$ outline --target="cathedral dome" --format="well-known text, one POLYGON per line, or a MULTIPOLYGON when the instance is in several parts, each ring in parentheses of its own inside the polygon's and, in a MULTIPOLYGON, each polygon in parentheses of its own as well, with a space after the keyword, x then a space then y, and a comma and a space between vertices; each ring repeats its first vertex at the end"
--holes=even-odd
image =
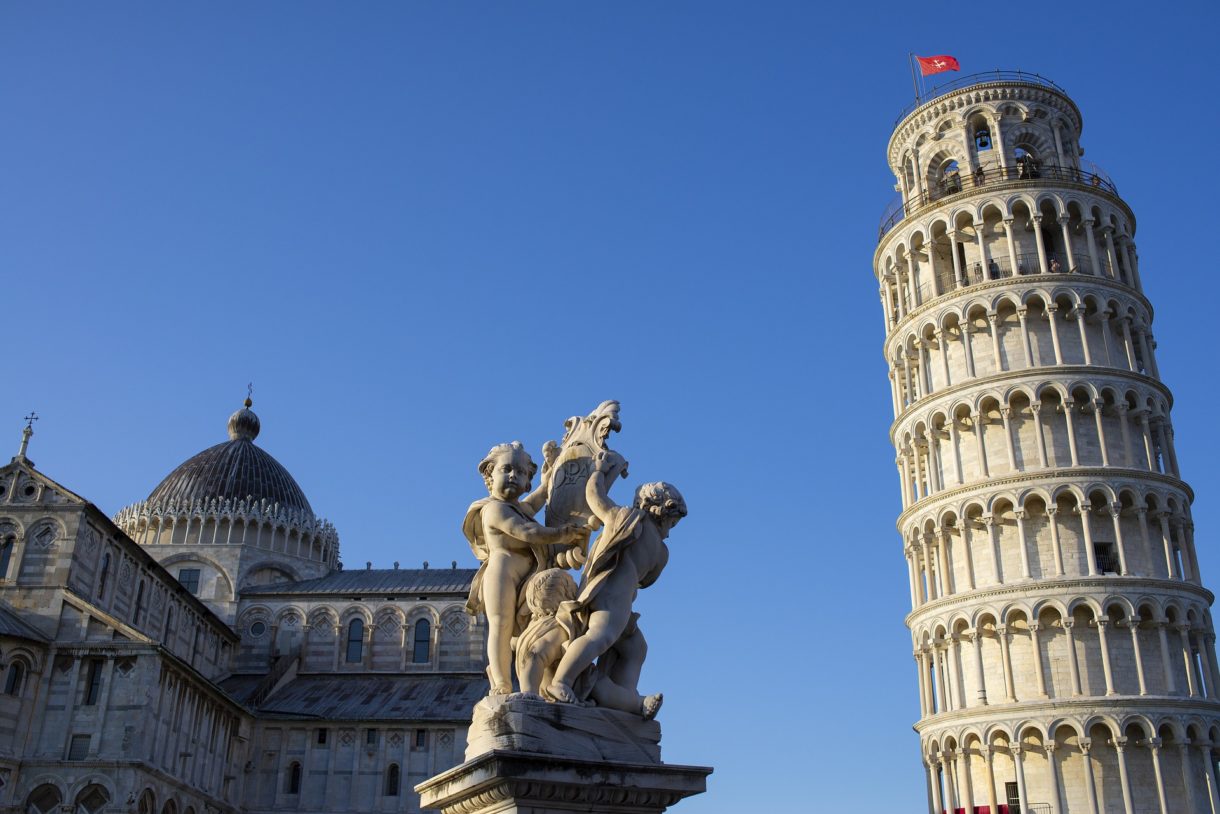
POLYGON ((260 430, 260 421, 251 408, 252 402, 247 398, 244 407, 233 414, 228 421, 229 440, 204 450, 178 466, 153 490, 148 499, 149 505, 192 505, 197 502, 253 500, 279 504, 280 508, 313 520, 313 511, 304 493, 290 474, 275 458, 253 443, 260 430))

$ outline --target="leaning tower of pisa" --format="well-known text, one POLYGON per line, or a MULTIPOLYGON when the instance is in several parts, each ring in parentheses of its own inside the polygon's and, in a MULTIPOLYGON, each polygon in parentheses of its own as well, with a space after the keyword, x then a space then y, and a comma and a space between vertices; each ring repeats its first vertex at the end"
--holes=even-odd
POLYGON ((911 631, 920 703, 918 731, 931 812, 1219 812, 1215 756, 1220 753, 1220 689, 1208 592, 1198 574, 1190 510, 1193 494, 1178 470, 1170 411, 1171 393, 1158 377, 1150 304, 1142 292, 1140 263, 1134 242, 1136 218, 1108 175, 1081 158, 1082 114, 1061 87, 1034 74, 996 73, 959 79, 903 113, 887 146, 900 197, 882 221, 874 262, 886 326, 885 346, 895 417, 891 430, 903 499, 898 525, 910 577, 911 631))

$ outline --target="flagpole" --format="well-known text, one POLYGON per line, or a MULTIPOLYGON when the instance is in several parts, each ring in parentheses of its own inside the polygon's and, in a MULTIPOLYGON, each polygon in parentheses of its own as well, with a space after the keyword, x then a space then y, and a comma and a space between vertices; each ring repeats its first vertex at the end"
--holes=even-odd
POLYGON ((920 99, 920 94, 914 66, 913 52, 908 52, 908 64, 911 72, 916 104, 918 104, 920 99))

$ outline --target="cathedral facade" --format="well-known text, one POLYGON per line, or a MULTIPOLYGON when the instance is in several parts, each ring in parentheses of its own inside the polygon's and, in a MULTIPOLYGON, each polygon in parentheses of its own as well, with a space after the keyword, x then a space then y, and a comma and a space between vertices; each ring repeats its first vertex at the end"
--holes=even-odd
POLYGON ((29 814, 127 812, 142 814, 211 814, 293 810, 317 812, 418 812, 415 784, 462 761, 471 708, 486 692, 483 620, 464 611, 473 569, 445 568, 343 570, 335 527, 320 519, 289 472, 254 442, 260 425, 248 402, 228 421, 229 440, 203 451, 172 471, 147 497, 111 517, 37 469, 27 455, 29 427, 19 453, 0 475, 0 808, 29 814))

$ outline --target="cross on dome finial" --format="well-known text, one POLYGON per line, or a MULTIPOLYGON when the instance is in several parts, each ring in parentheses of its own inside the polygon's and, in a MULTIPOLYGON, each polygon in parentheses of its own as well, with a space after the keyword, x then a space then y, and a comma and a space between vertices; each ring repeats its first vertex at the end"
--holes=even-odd
POLYGON ((244 402, 244 406, 230 416, 228 423, 228 434, 231 440, 243 440, 252 441, 258 436, 260 429, 260 422, 256 414, 250 409, 252 405, 252 383, 248 387, 248 395, 244 402))
POLYGON ((22 432, 22 440, 17 454, 13 460, 23 460, 32 465, 26 456, 30 437, 34 434, 33 427, 33 422, 39 420, 39 417, 34 410, 23 419, 27 422, 22 432))
POLYGON ((253 387, 252 382, 247 385, 247 389, 248 387, 247 397, 245 400, 244 404, 246 408, 252 407, 252 395, 253 387))

